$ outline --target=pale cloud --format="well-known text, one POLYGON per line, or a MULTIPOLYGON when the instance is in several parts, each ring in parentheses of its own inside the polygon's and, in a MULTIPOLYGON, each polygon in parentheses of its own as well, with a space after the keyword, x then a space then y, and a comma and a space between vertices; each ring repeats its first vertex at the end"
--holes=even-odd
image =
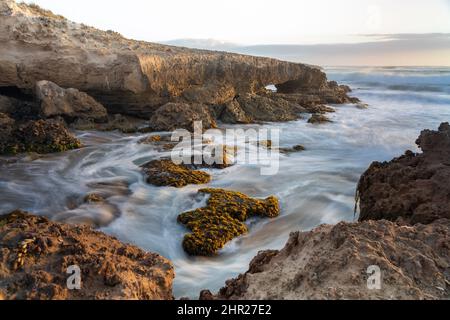
POLYGON ((302 1, 296 0, 229 0, 225 1, 213 0, 161 0, 157 1, 125 0, 34 0, 26 2, 33 2, 78 22, 82 22, 103 29, 111 29, 119 32, 128 37, 151 41, 163 41, 182 38, 212 38, 232 42, 248 44, 293 43, 311 43, 340 42, 333 39, 348 35, 375 33, 415 33, 450 32, 450 8, 448 0, 366 0, 345 0, 341 1, 329 0, 302 1))

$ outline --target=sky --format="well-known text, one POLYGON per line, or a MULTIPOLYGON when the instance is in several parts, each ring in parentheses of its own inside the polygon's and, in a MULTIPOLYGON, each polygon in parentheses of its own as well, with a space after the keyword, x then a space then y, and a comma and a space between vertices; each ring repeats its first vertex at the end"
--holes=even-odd
MULTIPOLYGON (((304 45, 358 43, 367 41, 366 34, 409 34, 450 33, 450 0, 313 0, 269 0, 141 0, 27 0, 66 17, 71 20, 84 23, 105 30, 114 30, 129 38, 157 42, 165 42, 176 39, 214 39, 244 46, 267 44, 304 45)), ((423 55, 430 59, 430 55, 443 54, 443 52, 423 55)))

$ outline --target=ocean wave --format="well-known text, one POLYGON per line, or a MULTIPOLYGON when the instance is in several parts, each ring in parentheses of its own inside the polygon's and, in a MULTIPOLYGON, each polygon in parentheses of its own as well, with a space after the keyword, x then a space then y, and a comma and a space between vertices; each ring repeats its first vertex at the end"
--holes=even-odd
POLYGON ((415 68, 393 67, 363 68, 351 68, 335 67, 326 70, 330 80, 334 80, 341 83, 345 83, 353 87, 380 87, 396 91, 432 92, 441 92, 450 93, 450 68, 415 68))

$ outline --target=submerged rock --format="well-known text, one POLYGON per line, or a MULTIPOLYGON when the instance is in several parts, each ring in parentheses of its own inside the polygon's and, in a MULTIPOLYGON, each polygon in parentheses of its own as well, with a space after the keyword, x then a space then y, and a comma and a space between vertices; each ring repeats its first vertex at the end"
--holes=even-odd
POLYGON ((142 166, 143 170, 147 177, 147 182, 157 186, 171 186, 180 188, 190 184, 205 184, 210 182, 211 178, 209 174, 205 172, 191 169, 186 165, 182 164, 178 165, 174 163, 171 159, 162 159, 158 160, 154 160, 147 163, 142 166))
POLYGON ((318 124, 331 123, 332 121, 327 117, 321 114, 313 114, 308 121, 308 123, 313 124, 318 124))
POLYGON ((361 177, 357 189, 357 195, 359 200, 360 212, 360 221, 384 219, 394 221, 399 219, 412 223, 428 223, 441 218, 450 218, 450 124, 442 123, 437 131, 423 130, 416 142, 423 152, 418 155, 408 150, 405 155, 388 162, 374 162, 361 177))
POLYGON ((105 122, 107 119, 107 112, 105 108, 92 97, 85 93, 73 88, 65 89, 50 81, 43 80, 36 83, 35 92, 36 97, 39 103, 39 113, 42 117, 47 118, 59 116, 63 117, 66 121, 71 122, 76 119, 90 119, 96 122, 105 122))
POLYGON ((101 195, 97 193, 91 193, 87 195, 83 199, 85 203, 103 203, 105 200, 105 198, 101 195))
POLYGON ((134 246, 122 243, 115 238, 93 230, 85 226, 76 226, 52 222, 46 218, 32 215, 22 211, 16 211, 0 217, 0 295, 4 299, 50 300, 119 299, 165 300, 173 299, 172 286, 174 272, 172 264, 166 259, 157 254, 146 252, 134 246), (81 288, 77 290, 69 290, 67 286, 68 278, 75 272, 69 269, 72 265, 80 268, 81 288))
POLYGON ((293 232, 283 250, 277 251, 272 250, 260 252, 251 262, 247 272, 227 281, 225 285, 215 296, 204 291, 200 298, 237 300, 292 299, 423 299, 448 299, 450 295, 448 283, 448 267, 450 263, 450 251, 447 246, 450 241, 450 220, 444 218, 429 225, 403 226, 387 221, 368 221, 357 223, 348 223, 342 222, 334 226, 322 225, 309 232, 293 232), (368 290, 368 268, 375 265, 381 269, 381 290, 368 290))
POLYGON ((279 148, 279 151, 283 153, 289 153, 300 152, 306 150, 306 148, 302 145, 296 145, 290 148, 279 148))
POLYGON ((178 221, 192 231, 183 238, 183 247, 186 252, 192 255, 210 256, 216 254, 226 243, 248 231, 245 221, 252 216, 256 216, 273 218, 279 215, 279 204, 277 198, 272 196, 262 200, 251 198, 241 193, 228 190, 207 188, 199 190, 199 193, 211 195, 207 201, 207 206, 191 211, 183 213, 178 216, 178 221))
POLYGON ((45 120, 29 121, 23 124, 19 124, 9 118, 4 116, 0 116, 1 120, 0 127, 0 154, 15 154, 25 152, 48 153, 57 152, 61 152, 81 147, 81 142, 70 133, 62 122, 54 120, 45 120))

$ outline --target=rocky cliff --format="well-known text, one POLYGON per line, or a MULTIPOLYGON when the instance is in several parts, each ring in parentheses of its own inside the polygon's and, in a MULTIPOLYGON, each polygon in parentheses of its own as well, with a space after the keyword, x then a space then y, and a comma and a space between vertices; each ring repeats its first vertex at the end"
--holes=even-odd
POLYGON ((305 96, 298 101, 311 100, 311 97, 319 97, 318 102, 348 102, 347 88, 328 82, 325 74, 316 67, 271 59, 220 52, 190 49, 137 41, 129 40, 112 31, 102 31, 80 24, 72 22, 34 5, 18 4, 11 0, 0 0, 0 94, 13 95, 32 93, 38 81, 45 80, 51 81, 64 88, 73 88, 90 94, 106 107, 109 112, 128 114, 149 118, 157 108, 170 101, 194 102, 209 105, 222 105, 243 94, 256 94, 264 91, 264 87, 270 84, 276 84, 280 93, 300 93, 305 96))
POLYGON ((340 223, 334 226, 322 225, 309 232, 293 232, 283 250, 271 250, 260 252, 252 261, 247 272, 227 281, 224 287, 215 295, 206 290, 200 294, 200 299, 450 299, 450 264, 449 175, 450 125, 443 122, 437 131, 424 130, 417 141, 424 153, 416 154, 409 151, 403 156, 386 163, 373 163, 362 176, 358 187, 361 212, 357 223, 340 223), (381 290, 369 289, 367 285, 369 267, 374 265, 380 268, 381 290))

